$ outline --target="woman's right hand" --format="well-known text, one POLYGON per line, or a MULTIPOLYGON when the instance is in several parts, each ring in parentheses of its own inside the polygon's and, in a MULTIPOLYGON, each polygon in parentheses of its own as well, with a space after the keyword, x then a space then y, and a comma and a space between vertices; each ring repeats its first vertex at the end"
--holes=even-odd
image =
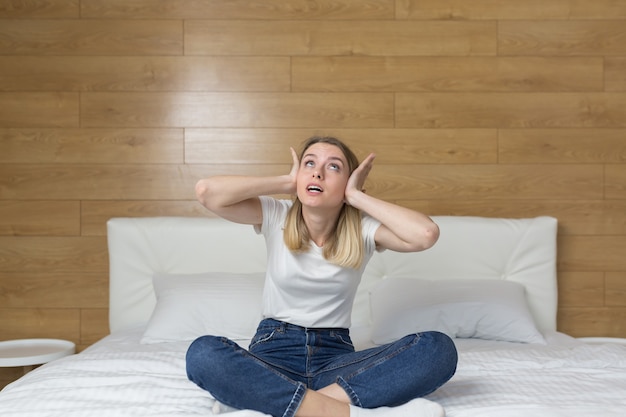
POLYGON ((293 147, 290 147, 292 158, 293 163, 289 176, 291 180, 291 189, 290 194, 296 194, 297 190, 296 183, 297 185, 297 174, 299 170, 299 167, 300 163, 299 158, 296 152, 293 147))

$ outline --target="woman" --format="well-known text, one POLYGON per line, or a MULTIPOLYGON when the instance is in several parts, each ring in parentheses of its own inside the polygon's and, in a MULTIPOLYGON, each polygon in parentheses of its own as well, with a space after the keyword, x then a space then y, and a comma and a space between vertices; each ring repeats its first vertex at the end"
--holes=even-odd
POLYGON ((247 351, 225 337, 203 336, 192 343, 187 353, 187 376, 222 403, 240 409, 254 409, 276 417, 383 416, 397 417, 444 416, 444 410, 440 405, 422 398, 449 380, 456 370, 457 352, 451 339, 438 331, 410 335, 388 345, 355 352, 349 337, 350 316, 355 293, 365 266, 375 250, 386 249, 403 252, 421 251, 432 246, 440 236, 438 226, 427 216, 365 194, 362 187, 372 167, 375 154, 369 154, 360 165, 352 151, 338 139, 330 137, 313 137, 306 142, 299 157, 291 148, 293 164, 290 174, 273 177, 217 176, 199 181, 196 190, 199 201, 212 212, 234 222, 254 225, 256 232, 264 235, 268 252, 267 274, 264 292, 264 316, 247 351), (267 196, 274 194, 296 194, 295 201, 279 200, 267 196))

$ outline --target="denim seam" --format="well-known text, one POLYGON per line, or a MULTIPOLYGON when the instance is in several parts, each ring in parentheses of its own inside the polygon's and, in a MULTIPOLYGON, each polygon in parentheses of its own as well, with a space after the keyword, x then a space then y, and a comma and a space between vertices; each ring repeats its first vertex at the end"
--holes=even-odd
POLYGON ((244 350, 238 354, 252 358, 255 361, 261 366, 272 372, 276 375, 287 381, 294 382, 291 378, 284 373, 279 371, 280 370, 291 373, 295 375, 302 376, 301 374, 288 369, 288 368, 270 363, 252 353, 248 351, 244 350))
POLYGON ((302 402, 304 395, 306 391, 306 387, 302 383, 298 383, 296 390, 289 404, 282 417, 293 417, 299 408, 302 402))
POLYGON ((348 396, 350 400, 351 404, 359 407, 363 407, 362 406, 361 402, 358 396, 347 382, 342 377, 338 377, 337 382, 338 385, 345 391, 348 396))
POLYGON ((292 371, 285 367, 281 366, 268 362, 262 358, 251 352, 245 349, 238 348, 236 344, 233 346, 228 338, 222 337, 221 336, 220 340, 222 344, 231 349, 236 354, 250 358, 259 365, 272 372, 279 377, 287 381, 291 382, 295 382, 288 376, 284 373, 279 371, 280 370, 302 376, 298 373, 292 371))
POLYGON ((401 347, 371 363, 367 366, 361 368, 353 373, 346 377, 349 379, 364 372, 368 370, 376 367, 401 354, 419 342, 420 337, 419 334, 414 334, 414 339, 409 343, 401 347))
MULTIPOLYGON (((376 361, 370 364, 366 367, 362 368, 358 371, 353 373, 350 377, 357 375, 364 371, 372 368, 402 353, 411 347, 415 344, 419 342, 419 334, 412 335, 415 336, 411 343, 407 344, 380 358, 376 361)), ((352 365, 352 364, 361 362, 365 359, 369 359, 370 357, 378 355, 382 352, 376 351, 370 355, 362 358, 356 359, 354 361, 343 363, 336 365, 325 367, 320 373, 331 371, 352 365)), ((391 347, 389 345, 387 348, 391 347)))

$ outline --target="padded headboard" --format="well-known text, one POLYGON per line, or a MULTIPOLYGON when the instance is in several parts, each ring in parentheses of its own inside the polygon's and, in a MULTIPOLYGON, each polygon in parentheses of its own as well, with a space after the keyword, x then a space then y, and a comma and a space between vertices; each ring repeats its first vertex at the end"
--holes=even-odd
MULTIPOLYGON (((390 276, 438 280, 453 279, 495 279, 515 281, 524 285, 531 311, 539 328, 543 330, 556 330, 557 293, 556 270, 556 245, 557 219, 547 216, 525 219, 512 219, 454 216, 433 216, 441 231, 439 241, 430 250, 414 253, 400 253, 385 251, 375 254, 366 268, 355 302, 352 325, 367 326, 369 321, 368 291, 378 282, 390 276)), ((266 259, 264 238, 255 233, 252 226, 236 224, 217 218, 149 217, 145 218, 113 218, 108 221, 108 241, 110 261, 110 332, 127 329, 147 323, 157 300, 151 284, 154 273, 186 274, 211 271, 224 272, 260 272, 265 270, 266 259)))

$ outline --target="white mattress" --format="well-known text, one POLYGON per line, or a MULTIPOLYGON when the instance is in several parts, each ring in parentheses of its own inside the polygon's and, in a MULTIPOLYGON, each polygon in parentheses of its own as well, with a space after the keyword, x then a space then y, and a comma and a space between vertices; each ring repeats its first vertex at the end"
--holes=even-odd
MULTIPOLYGON (((526 345, 475 340, 457 340, 460 353, 457 375, 428 398, 443 404, 449 417, 503 417, 536 416, 543 417, 600 415, 605 416, 626 416, 626 345, 612 344, 583 344, 561 333, 547 334, 548 346, 526 345)), ((215 399, 188 380, 185 373, 186 342, 146 345, 139 344, 142 331, 116 332, 81 353, 44 365, 8 386, 0 394, 0 417, 30 417, 179 416, 213 415, 215 399)), ((264 416, 260 413, 245 410, 227 412, 228 417, 264 416)))

